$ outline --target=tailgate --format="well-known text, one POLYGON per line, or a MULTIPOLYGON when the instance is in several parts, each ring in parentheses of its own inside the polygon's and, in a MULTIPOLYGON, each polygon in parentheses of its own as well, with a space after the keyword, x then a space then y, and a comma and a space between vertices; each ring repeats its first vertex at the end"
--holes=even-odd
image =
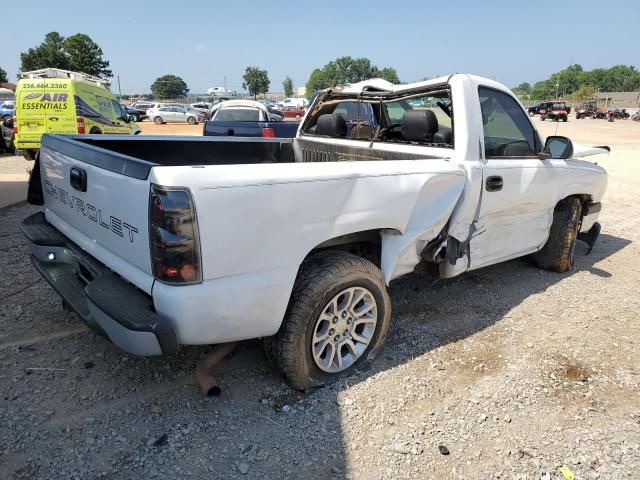
POLYGON ((262 137, 263 133, 263 122, 222 121, 206 121, 204 129, 204 136, 228 136, 251 137, 262 137))
POLYGON ((45 214, 47 221, 101 262, 149 294, 153 283, 150 260, 148 226, 149 182, 147 178, 151 163, 106 150, 66 137, 44 135, 40 152, 40 167, 45 205, 45 214))

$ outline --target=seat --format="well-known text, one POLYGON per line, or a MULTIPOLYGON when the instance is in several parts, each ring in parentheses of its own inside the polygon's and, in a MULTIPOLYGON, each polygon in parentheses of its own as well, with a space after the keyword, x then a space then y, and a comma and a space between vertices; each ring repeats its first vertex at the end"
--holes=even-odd
POLYGON ((364 122, 353 122, 349 136, 350 139, 355 140, 370 140, 373 134, 373 129, 368 123, 364 122))
POLYGON ((401 133, 404 140, 419 142, 433 142, 433 137, 438 130, 438 121, 436 115, 430 110, 407 110, 403 116, 401 124, 401 133))
POLYGON ((326 136, 334 138, 344 138, 347 136, 348 130, 345 119, 340 114, 324 114, 319 116, 316 125, 316 130, 318 135, 326 136))
POLYGON ((451 144, 452 138, 452 128, 444 126, 439 126, 438 130, 433 136, 432 142, 440 144, 451 144))

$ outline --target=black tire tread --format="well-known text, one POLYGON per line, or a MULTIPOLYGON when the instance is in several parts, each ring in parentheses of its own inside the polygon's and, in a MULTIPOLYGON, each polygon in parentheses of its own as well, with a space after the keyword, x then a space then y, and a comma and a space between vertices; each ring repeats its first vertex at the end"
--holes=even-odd
MULTIPOLYGON (((377 279, 384 285, 384 281, 381 271, 371 262, 361 257, 346 252, 333 251, 317 253, 305 260, 301 266, 296 280, 283 322, 280 329, 275 336, 265 339, 265 351, 267 355, 283 373, 292 387, 303 391, 313 386, 310 379, 295 359, 296 355, 297 343, 305 330, 308 320, 305 309, 308 313, 308 307, 316 304, 318 300, 318 292, 323 291, 323 285, 332 279, 340 277, 351 271, 360 271, 377 279)), ((378 336, 385 335, 389 325, 378 336)), ((385 295, 388 301, 388 294, 384 288, 385 295)))
POLYGON ((558 272, 562 273, 571 270, 573 263, 573 256, 576 242, 581 220, 582 202, 579 197, 569 197, 559 202, 554 210, 553 219, 548 240, 541 250, 532 255, 533 260, 539 268, 558 272))

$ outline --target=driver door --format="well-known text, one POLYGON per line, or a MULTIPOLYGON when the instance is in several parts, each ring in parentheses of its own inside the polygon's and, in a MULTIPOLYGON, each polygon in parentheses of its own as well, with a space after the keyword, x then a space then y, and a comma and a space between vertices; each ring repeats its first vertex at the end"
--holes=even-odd
POLYGON ((482 111, 484 152, 483 167, 483 188, 476 232, 470 243, 471 270, 536 251, 547 239, 555 205, 557 185, 557 180, 552 161, 538 159, 537 154, 542 148, 541 139, 519 104, 508 94, 491 88, 479 87, 479 97, 482 111))

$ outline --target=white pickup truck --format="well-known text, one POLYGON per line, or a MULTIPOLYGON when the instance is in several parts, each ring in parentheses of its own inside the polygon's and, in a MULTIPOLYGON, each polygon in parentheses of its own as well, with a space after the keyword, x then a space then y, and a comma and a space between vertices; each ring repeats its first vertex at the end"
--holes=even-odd
POLYGON ((264 337, 266 350, 294 387, 302 389, 332 381, 378 351, 389 329, 391 310, 387 284, 414 269, 445 278, 528 254, 539 267, 564 272, 572 267, 576 239, 594 245, 600 228, 596 221, 607 182, 605 169, 577 157, 606 152, 606 147, 577 149, 564 137, 548 137, 545 145, 518 100, 501 84, 476 76, 459 74, 404 86, 373 80, 320 92, 310 107, 294 139, 184 137, 44 136, 38 162, 30 180, 29 201, 45 208, 22 223, 35 267, 78 315, 124 350, 139 355, 172 354, 182 345, 213 344, 264 337))

